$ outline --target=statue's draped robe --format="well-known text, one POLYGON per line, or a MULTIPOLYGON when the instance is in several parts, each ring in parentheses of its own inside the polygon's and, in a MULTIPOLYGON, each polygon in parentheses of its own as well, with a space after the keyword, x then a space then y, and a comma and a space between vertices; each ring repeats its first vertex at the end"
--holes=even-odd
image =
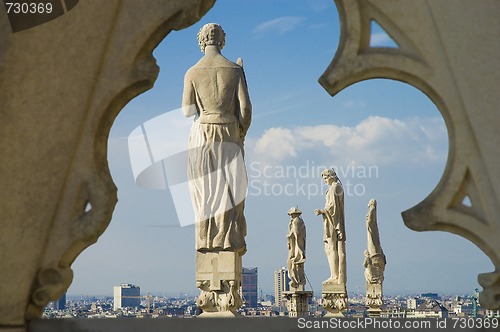
POLYGON ((300 285, 304 285, 306 284, 304 268, 306 243, 306 228, 303 220, 299 217, 295 217, 290 221, 287 238, 288 242, 288 273, 292 286, 297 288, 300 285))
POLYGON ((186 73, 184 85, 183 107, 196 107, 196 117, 190 132, 189 143, 188 176, 196 225, 196 249, 200 251, 225 250, 244 253, 246 249, 245 237, 246 233, 246 222, 244 214, 244 204, 247 187, 247 178, 243 155, 243 138, 250 124, 251 108, 243 68, 220 56, 223 61, 203 58, 186 73))
POLYGON ((366 216, 367 237, 368 257, 364 264, 369 271, 365 276, 368 282, 373 283, 382 283, 384 276, 383 274, 385 269, 386 259, 380 243, 380 239, 378 227, 377 222, 376 207, 371 206, 366 216))
POLYGON ((344 194, 342 186, 339 182, 334 182, 326 192, 326 200, 324 212, 324 241, 330 238, 334 241, 345 241, 345 236, 344 203, 344 194))

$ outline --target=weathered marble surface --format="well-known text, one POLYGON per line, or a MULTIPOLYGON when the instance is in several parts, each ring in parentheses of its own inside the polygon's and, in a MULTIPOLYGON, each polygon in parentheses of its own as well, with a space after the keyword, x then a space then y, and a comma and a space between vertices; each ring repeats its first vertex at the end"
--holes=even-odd
POLYGON ((345 284, 323 283, 322 286, 322 305, 325 310, 327 310, 327 314, 323 317, 345 317, 343 312, 347 310, 348 306, 348 296, 346 286, 345 284))
POLYGON ((0 209, 2 217, 0 225, 0 327, 23 327, 26 319, 39 316, 45 304, 60 297, 70 285, 72 278, 71 264, 81 251, 94 242, 108 225, 116 202, 116 189, 110 176, 107 164, 107 137, 114 119, 123 106, 135 96, 152 87, 159 70, 152 55, 153 48, 172 30, 184 28, 196 22, 213 4, 214 0, 110 0, 102 1, 82 0, 69 12, 51 21, 13 34, 6 15, 0 15, 0 156, 0 209))
POLYGON ((305 317, 309 316, 309 300, 313 295, 313 291, 295 290, 283 292, 284 297, 287 299, 287 303, 288 315, 291 318, 296 318, 305 317))
POLYGON ((351 84, 372 78, 389 78, 408 83, 421 90, 437 105, 447 125, 449 136, 449 152, 447 164, 442 177, 435 189, 420 204, 402 213, 405 224, 412 229, 419 231, 438 230, 451 232, 467 238, 484 251, 495 265, 495 272, 478 275, 478 280, 484 289, 480 296, 481 306, 491 309, 500 309, 500 218, 500 168, 500 136, 497 131, 500 121, 498 90, 500 45, 497 40, 500 33, 500 2, 494 0, 476 1, 457 0, 425 1, 369 0, 363 1, 335 0, 341 23, 341 37, 339 47, 332 62, 320 79, 320 83, 333 96, 351 84), (369 47, 371 19, 375 21, 397 42, 398 48, 369 47), (472 201, 470 205, 463 201, 467 197, 472 201))

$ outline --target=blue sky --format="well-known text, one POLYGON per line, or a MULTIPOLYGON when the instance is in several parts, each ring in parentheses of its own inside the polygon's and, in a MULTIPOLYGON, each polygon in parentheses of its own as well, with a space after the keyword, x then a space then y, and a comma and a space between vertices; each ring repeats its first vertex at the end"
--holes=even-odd
MULTIPOLYGON (((113 285, 126 282, 140 285, 143 293, 196 294, 194 275, 194 227, 180 227, 170 190, 146 190, 135 184, 128 149, 128 136, 137 126, 167 112, 180 112, 184 73, 202 56, 195 36, 203 24, 214 22, 221 24, 227 35, 223 55, 234 61, 239 57, 243 58, 253 109, 253 120, 245 143, 247 168, 250 184, 246 205, 248 253, 242 258, 244 267, 259 267, 259 287, 266 293, 273 293, 273 270, 286 265, 286 233, 288 221, 287 210, 296 204, 302 210, 307 229, 306 272, 317 297, 320 293, 322 280, 328 278, 328 266, 323 249, 321 219, 313 215, 313 210, 324 205, 324 189, 314 171, 324 166, 339 168, 341 180, 350 189, 345 198, 347 238, 348 292, 364 292, 363 251, 366 247, 365 217, 369 198, 378 200, 378 219, 382 245, 388 261, 384 289, 387 294, 432 292, 469 294, 479 286, 476 279, 478 273, 491 271, 493 266, 485 255, 467 240, 451 234, 439 232, 416 233, 404 226, 400 213, 424 199, 438 183, 445 166, 448 149, 447 131, 439 111, 425 95, 407 84, 388 80, 371 80, 353 85, 332 98, 317 81, 332 59, 338 44, 340 29, 335 5, 330 1, 274 0, 270 1, 258 0, 218 0, 213 8, 199 23, 187 29, 171 33, 155 50, 154 55, 161 70, 154 88, 131 101, 118 116, 110 133, 108 157, 111 173, 118 188, 119 199, 110 226, 97 243, 82 253, 73 265, 75 276, 68 294, 111 295, 113 285), (286 168, 308 170, 307 174, 298 178, 283 172, 286 168)), ((173 124, 164 130, 175 136, 179 145, 187 144, 188 133, 184 126, 173 124)), ((372 35, 372 46, 391 45, 390 40, 378 29, 372 35)))

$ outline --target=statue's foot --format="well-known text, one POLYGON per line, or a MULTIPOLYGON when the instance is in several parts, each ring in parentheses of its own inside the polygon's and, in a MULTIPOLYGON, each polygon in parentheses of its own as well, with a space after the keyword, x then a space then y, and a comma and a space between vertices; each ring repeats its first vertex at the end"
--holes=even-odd
POLYGON ((326 280, 322 282, 324 283, 322 284, 338 284, 338 278, 331 277, 326 280))

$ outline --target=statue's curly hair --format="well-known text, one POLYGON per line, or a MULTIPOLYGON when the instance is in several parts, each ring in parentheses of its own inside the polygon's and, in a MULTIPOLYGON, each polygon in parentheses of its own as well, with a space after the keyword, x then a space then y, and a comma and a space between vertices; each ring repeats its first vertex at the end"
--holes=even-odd
POLYGON ((324 176, 328 176, 330 178, 338 178, 338 177, 334 169, 326 169, 322 171, 321 175, 324 176))
POLYGON ((206 46, 210 45, 214 45, 219 46, 222 50, 225 45, 225 38, 226 34, 220 25, 215 23, 208 23, 203 26, 200 30, 197 36, 200 48, 203 53, 206 46))

